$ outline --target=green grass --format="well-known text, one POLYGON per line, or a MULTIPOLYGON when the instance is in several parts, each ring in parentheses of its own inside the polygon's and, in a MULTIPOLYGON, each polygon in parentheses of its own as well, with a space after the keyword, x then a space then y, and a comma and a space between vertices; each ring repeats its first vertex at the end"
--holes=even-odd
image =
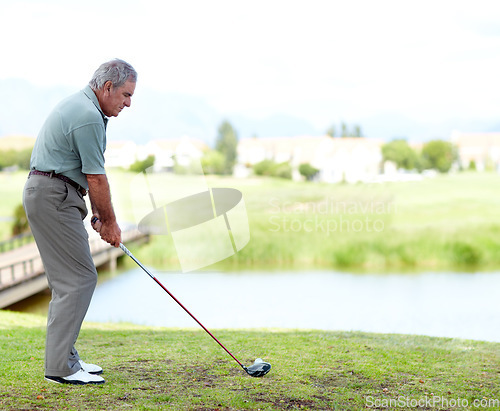
MULTIPOLYGON (((209 187, 233 187, 243 192, 250 228, 251 241, 237 254, 216 265, 216 269, 289 268, 293 267, 346 268, 354 270, 491 270, 500 268, 500 175, 495 173, 461 173, 440 176, 417 182, 349 185, 300 182, 267 178, 240 179, 207 177, 209 187)), ((133 222, 133 213, 129 193, 136 198, 148 200, 148 194, 141 191, 130 173, 110 172, 110 179, 113 189, 113 197, 119 218, 133 222)), ((151 244, 141 249, 138 256, 147 262, 178 269, 179 265, 171 237, 156 236, 151 244)), ((15 206, 20 203, 25 173, 6 175, 0 173, 1 217, 11 216, 15 206)), ((180 197, 185 185, 181 178, 165 180, 165 175, 156 175, 151 178, 151 187, 165 187, 159 192, 180 197)), ((0 231, 4 239, 8 234, 8 224, 0 221, 0 231)))
POLYGON ((12 229, 12 221, 8 221, 14 217, 14 211, 17 206, 22 203, 22 193, 28 172, 24 172, 10 173, 0 172, 0 199, 1 197, 0 206, 0 241, 10 238, 12 229))
MULTIPOLYGON (((476 400, 492 406, 480 409, 498 409, 500 397, 500 344, 466 340, 402 335, 390 335, 349 332, 274 330, 216 330, 215 334, 244 364, 251 364, 258 355, 273 365, 271 372, 263 378, 250 378, 203 330, 153 328, 120 324, 109 325, 84 324, 78 343, 78 349, 85 360, 103 365, 106 382, 103 386, 69 386, 50 383, 43 379, 44 333, 45 317, 0 311, 0 410, 123 410, 127 409, 142 410, 161 409, 184 410, 234 410, 255 409, 268 410, 295 409, 324 410, 328 409, 355 410, 389 401, 435 401, 439 396, 448 401, 459 400, 472 404, 476 400)), ((448 409, 455 408, 442 406, 426 409, 448 409)), ((405 409, 398 406, 385 409, 405 409)))
MULTIPOLYGON (((235 255, 216 265, 216 269, 281 268, 294 268, 309 267, 360 270, 491 270, 500 268, 500 190, 500 175, 491 173, 462 173, 427 179, 419 182, 351 185, 302 183, 273 179, 238 180, 226 178, 208 178, 211 187, 234 187, 243 192, 249 220, 251 238, 249 243, 235 255)), ((179 268, 172 238, 159 236, 140 251, 140 257, 152 263, 179 268)))

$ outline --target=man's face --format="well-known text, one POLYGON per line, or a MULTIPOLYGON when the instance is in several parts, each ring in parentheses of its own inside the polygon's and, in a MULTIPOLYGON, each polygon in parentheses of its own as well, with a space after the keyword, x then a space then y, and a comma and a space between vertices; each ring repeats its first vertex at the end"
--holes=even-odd
POLYGON ((100 105, 103 112, 107 117, 116 117, 124 107, 129 107, 131 104, 131 98, 134 93, 136 84, 135 82, 127 81, 120 87, 115 87, 109 82, 105 83, 103 96, 100 102, 100 105))

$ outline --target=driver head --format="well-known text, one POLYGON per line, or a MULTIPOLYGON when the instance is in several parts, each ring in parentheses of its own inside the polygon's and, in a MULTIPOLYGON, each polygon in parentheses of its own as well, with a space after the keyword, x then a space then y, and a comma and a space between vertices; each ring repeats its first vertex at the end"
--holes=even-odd
POLYGON ((270 371, 271 367, 272 366, 268 363, 263 361, 263 360, 259 358, 255 360, 254 364, 246 368, 245 369, 245 370, 250 376, 255 377, 261 377, 265 375, 270 371))

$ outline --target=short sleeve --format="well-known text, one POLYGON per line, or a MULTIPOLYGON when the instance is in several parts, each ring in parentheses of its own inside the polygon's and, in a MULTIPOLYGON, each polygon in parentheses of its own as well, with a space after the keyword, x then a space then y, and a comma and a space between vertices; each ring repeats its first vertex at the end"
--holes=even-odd
POLYGON ((106 137, 104 128, 102 124, 93 123, 81 127, 77 129, 73 130, 71 141, 72 148, 79 157, 82 165, 81 170, 83 174, 105 174, 104 161, 104 154, 106 143, 106 137))

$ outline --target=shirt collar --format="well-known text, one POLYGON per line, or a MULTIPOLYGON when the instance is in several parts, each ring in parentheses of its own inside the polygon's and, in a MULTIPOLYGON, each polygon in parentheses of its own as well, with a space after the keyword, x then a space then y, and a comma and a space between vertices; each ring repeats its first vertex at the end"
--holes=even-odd
POLYGON ((96 95, 90 86, 91 85, 87 85, 82 91, 93 103, 99 111, 100 112, 103 119, 104 125, 106 130, 108 119, 103 113, 96 95))

